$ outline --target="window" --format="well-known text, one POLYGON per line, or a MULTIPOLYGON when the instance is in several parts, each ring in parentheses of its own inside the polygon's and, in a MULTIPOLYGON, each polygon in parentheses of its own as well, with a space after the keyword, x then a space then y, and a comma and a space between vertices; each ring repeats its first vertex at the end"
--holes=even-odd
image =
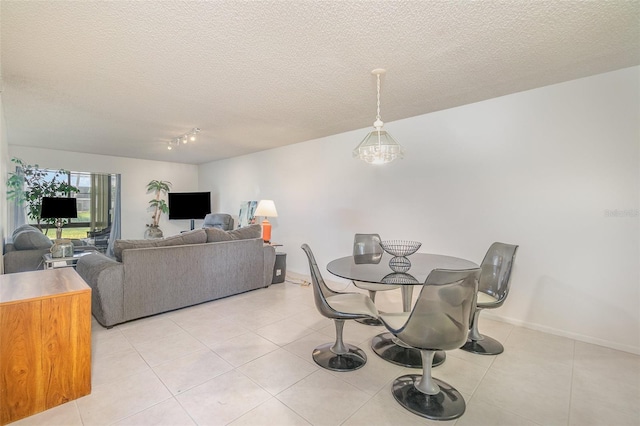
MULTIPOLYGON (((67 183, 78 188, 78 192, 69 195, 77 199, 78 218, 71 218, 69 223, 65 224, 62 230, 62 238, 75 239, 82 239, 97 233, 108 233, 113 221, 117 186, 116 185, 116 175, 85 172, 78 172, 72 171, 66 174, 67 183)), ((47 171, 52 179, 56 171, 47 171)))

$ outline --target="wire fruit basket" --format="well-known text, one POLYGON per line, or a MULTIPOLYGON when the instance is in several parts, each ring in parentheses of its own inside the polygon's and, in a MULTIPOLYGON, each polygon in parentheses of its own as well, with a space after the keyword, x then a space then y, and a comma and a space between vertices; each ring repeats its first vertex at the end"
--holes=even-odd
POLYGON ((387 240, 385 241, 381 241, 380 244, 384 251, 388 253, 393 256, 404 257, 408 256, 415 253, 421 246, 422 243, 416 241, 396 240, 387 240))

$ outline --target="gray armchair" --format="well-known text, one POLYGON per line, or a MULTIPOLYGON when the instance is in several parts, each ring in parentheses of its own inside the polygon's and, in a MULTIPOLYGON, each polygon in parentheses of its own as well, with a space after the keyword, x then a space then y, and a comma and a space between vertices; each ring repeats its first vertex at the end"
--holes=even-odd
MULTIPOLYGON (((11 242, 7 242, 4 247, 3 264, 5 274, 38 270, 43 269, 44 265, 43 260, 43 255, 50 252, 53 242, 37 228, 30 225, 22 225, 14 231, 11 238, 11 242)), ((96 250, 95 247, 87 245, 81 240, 71 240, 74 246, 74 251, 79 251, 96 250)))
POLYGON ((222 213, 211 213, 206 215, 204 219, 203 228, 218 228, 226 231, 233 230, 234 221, 231 215, 222 213))

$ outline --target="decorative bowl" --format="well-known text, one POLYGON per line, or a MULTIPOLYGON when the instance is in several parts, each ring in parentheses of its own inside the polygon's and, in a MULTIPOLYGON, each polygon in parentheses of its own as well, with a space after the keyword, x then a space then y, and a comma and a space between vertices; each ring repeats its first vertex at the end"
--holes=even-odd
POLYGON ((416 252, 420 248, 422 243, 416 241, 394 240, 387 240, 385 241, 381 241, 380 244, 384 251, 394 256, 408 256, 416 252))
POLYGON ((407 257, 401 256, 395 256, 390 259, 389 264, 390 268, 395 272, 403 273, 408 271, 411 267, 411 262, 407 257))

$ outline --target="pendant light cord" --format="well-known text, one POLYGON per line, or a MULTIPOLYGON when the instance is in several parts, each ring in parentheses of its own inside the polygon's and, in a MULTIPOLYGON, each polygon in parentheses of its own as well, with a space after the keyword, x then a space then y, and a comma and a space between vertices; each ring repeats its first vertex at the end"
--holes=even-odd
POLYGON ((381 120, 380 111, 380 74, 377 74, 377 117, 376 115, 377 120, 381 120))

